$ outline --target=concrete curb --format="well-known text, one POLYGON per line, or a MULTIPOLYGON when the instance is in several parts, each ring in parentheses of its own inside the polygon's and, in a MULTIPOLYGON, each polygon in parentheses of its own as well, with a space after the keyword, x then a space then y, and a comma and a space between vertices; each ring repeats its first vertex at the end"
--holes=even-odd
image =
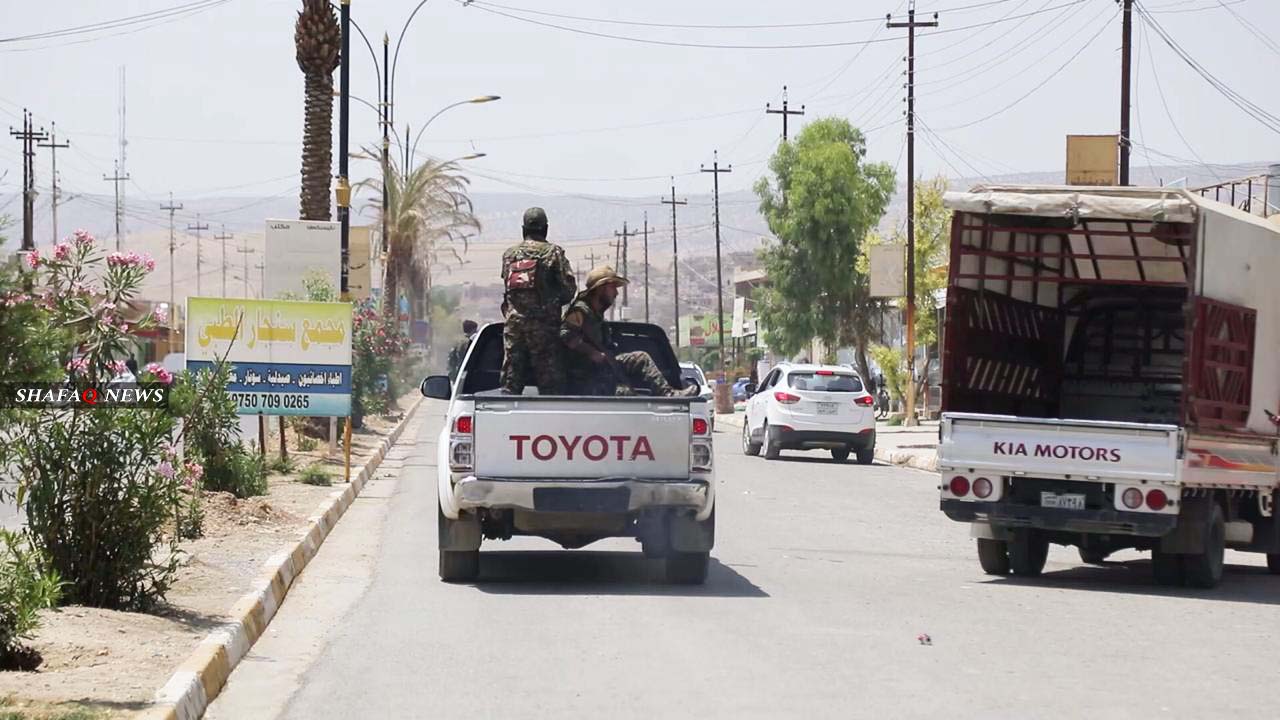
POLYGON ((198 720, 220 692, 232 671, 261 635, 283 602, 292 583, 315 555, 329 533, 362 490, 415 415, 423 400, 418 397, 393 430, 382 442, 346 488, 335 491, 319 505, 306 530, 291 550, 279 553, 268 559, 252 589, 234 604, 229 614, 233 619, 209 633, 157 693, 153 705, 139 716, 151 720, 198 720))
MULTIPOLYGON (((889 464, 906 467, 928 472, 937 472, 937 460, 936 455, 927 457, 914 453, 877 447, 874 454, 876 460, 889 464)), ((727 425, 739 428, 743 425, 742 417, 738 414, 732 415, 717 415, 717 423, 723 422, 727 425)))

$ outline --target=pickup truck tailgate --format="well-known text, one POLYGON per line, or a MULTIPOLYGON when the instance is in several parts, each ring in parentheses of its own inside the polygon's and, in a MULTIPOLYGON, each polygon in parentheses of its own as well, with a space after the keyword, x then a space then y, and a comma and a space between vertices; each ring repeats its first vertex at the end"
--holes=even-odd
POLYGON ((961 472, 989 470, 1038 477, 1104 478, 1124 480, 1175 481, 1177 477, 1180 435, 1177 426, 1094 421, 1045 419, 960 413, 943 413, 938 457, 939 469, 961 472))
POLYGON ((521 397, 494 399, 477 398, 474 419, 476 476, 490 478, 515 477, 519 478, 598 479, 613 477, 656 479, 685 479, 689 478, 691 410, 689 400, 662 398, 577 398, 569 399, 521 397))

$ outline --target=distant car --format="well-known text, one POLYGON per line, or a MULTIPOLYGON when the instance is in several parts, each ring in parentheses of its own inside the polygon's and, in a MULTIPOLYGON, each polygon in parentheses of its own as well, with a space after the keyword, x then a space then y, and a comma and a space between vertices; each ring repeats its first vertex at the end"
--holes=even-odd
POLYGON ((715 418, 714 407, 714 388, 707 380, 703 371, 699 366, 693 363, 681 363, 680 364, 682 383, 697 383, 701 389, 700 395, 709 403, 708 407, 711 408, 710 417, 711 429, 714 433, 715 418))
POLYGON ((835 461, 844 462, 852 452, 860 464, 870 464, 874 457, 875 436, 874 399, 855 372, 844 367, 828 365, 796 365, 784 364, 772 369, 748 402, 742 440, 743 452, 748 455, 764 454, 767 459, 777 459, 783 449, 829 449, 835 461))
POLYGON ((745 401, 747 398, 747 386, 750 382, 750 378, 746 377, 739 377, 732 386, 732 398, 734 402, 745 401))

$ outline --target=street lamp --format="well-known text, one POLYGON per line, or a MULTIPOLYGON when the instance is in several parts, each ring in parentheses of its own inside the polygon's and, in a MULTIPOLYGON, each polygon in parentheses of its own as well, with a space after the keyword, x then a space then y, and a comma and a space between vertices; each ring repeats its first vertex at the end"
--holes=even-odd
MULTIPOLYGON (((406 149, 406 162, 405 164, 406 172, 409 171, 411 158, 416 154, 416 147, 425 129, 437 118, 445 112, 456 107, 467 104, 480 104, 492 102, 501 99, 501 96, 493 95, 484 95, 450 104, 438 111, 427 120, 421 127, 415 136, 412 145, 406 149)), ((406 140, 408 136, 408 126, 406 126, 406 140)))

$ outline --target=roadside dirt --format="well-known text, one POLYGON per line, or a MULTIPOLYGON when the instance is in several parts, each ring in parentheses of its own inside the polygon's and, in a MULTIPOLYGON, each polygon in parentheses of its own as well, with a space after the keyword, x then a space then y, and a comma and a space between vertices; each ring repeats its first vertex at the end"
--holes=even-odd
MULTIPOLYGON (((182 543, 183 565, 164 605, 151 615, 72 606, 42 613, 44 622, 31 645, 45 658, 41 667, 35 672, 0 672, 0 718, 26 704, 32 706, 15 717, 56 718, 83 708, 85 720, 126 718, 147 707, 159 688, 209 631, 226 620, 225 614, 250 587, 270 557, 293 546, 322 502, 345 488, 342 453, 326 458, 327 442, 307 451, 299 450, 301 437, 286 427, 293 470, 288 474, 272 473, 267 496, 239 500, 229 493, 204 493, 203 537, 182 543), (303 468, 317 463, 330 475, 332 486, 302 484, 295 479, 303 468)), ((399 415, 366 419, 366 427, 352 435, 352 471, 353 477, 379 443, 397 425, 399 415)), ((269 458, 278 457, 279 437, 274 432, 268 439, 269 458)), ((400 407, 409 408, 417 391, 399 400, 400 407)))

